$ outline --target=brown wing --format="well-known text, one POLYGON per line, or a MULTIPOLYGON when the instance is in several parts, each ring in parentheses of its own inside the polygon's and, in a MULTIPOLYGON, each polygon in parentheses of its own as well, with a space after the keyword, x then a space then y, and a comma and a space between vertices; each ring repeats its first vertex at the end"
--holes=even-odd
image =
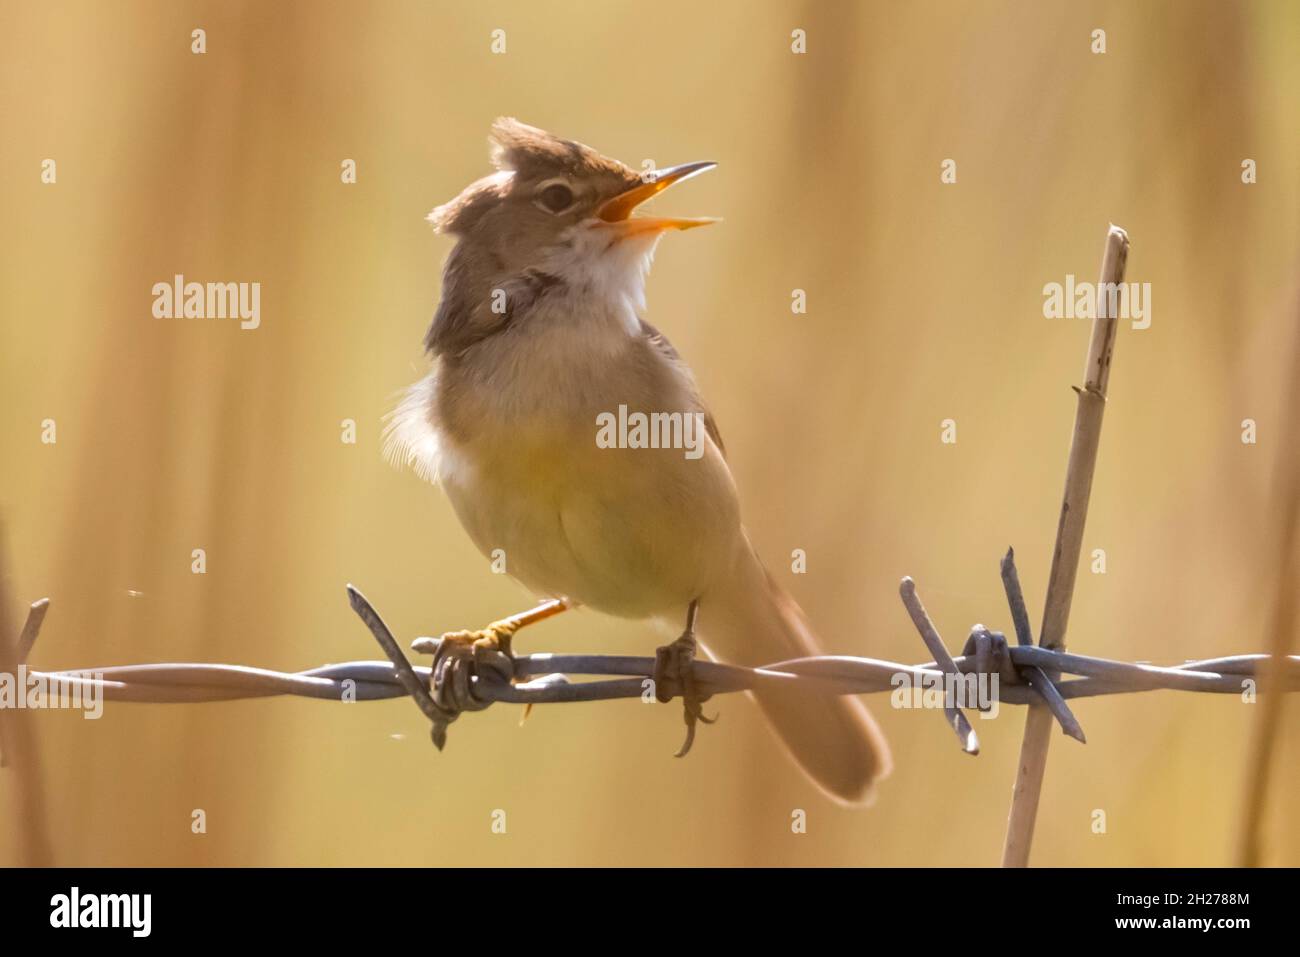
MULTIPOLYGON (((642 333, 659 352, 672 361, 689 369, 679 353, 663 333, 651 324, 642 319, 640 323, 642 333)), ((701 397, 700 402, 704 412, 706 431, 725 458, 726 450, 717 425, 712 414, 704 404, 701 397)))

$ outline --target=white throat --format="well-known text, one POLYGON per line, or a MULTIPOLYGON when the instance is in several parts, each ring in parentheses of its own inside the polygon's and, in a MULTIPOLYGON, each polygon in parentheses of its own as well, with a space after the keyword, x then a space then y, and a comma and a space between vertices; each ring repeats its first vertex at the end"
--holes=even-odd
POLYGON ((569 242, 554 249, 543 262, 541 269, 562 278, 569 288, 569 295, 590 301, 599 308, 602 304, 627 334, 636 335, 640 333, 640 318, 645 309, 645 284, 661 233, 625 236, 589 220, 574 226, 565 237, 569 242))

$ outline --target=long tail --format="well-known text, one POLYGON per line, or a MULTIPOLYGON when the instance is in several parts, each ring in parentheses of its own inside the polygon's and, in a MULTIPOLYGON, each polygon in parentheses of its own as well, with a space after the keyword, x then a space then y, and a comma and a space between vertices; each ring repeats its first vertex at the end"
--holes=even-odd
MULTIPOLYGON (((872 798, 874 782, 888 775, 892 764, 887 743, 867 709, 857 696, 831 695, 821 691, 763 691, 754 695, 764 714, 801 768, 832 797, 849 804, 864 804, 872 798)), ((730 580, 702 597, 700 605, 700 639, 709 651, 722 661, 751 666, 823 653, 799 605, 774 581, 745 542, 730 580)))

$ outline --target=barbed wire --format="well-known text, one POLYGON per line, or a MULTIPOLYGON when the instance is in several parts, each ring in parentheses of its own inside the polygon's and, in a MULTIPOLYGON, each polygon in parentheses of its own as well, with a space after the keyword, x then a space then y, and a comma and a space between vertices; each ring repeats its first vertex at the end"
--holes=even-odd
MULTIPOLYGON (((483 710, 494 703, 553 704, 634 698, 655 700, 655 657, 540 653, 516 656, 447 639, 417 639, 416 645, 433 651, 432 666, 413 666, 372 604, 349 584, 349 601, 385 652, 388 661, 357 660, 290 672, 233 664, 199 663, 136 664, 47 671, 26 669, 27 681, 45 682, 47 695, 98 693, 103 700, 157 703, 195 703, 289 696, 346 702, 412 698, 431 723, 431 737, 439 749, 445 746, 447 726, 467 711, 483 710)), ((706 697, 774 686, 797 687, 809 693, 869 694, 911 689, 941 689, 944 715, 966 753, 978 754, 978 738, 960 706, 1046 704, 1064 733, 1086 744, 1084 733, 1066 700, 1159 690, 1227 694, 1247 694, 1270 655, 1245 654, 1196 660, 1170 666, 1126 662, 1052 650, 1033 644, 1011 550, 1002 561, 1002 576, 1018 642, 978 624, 972 628, 960 656, 950 656, 909 578, 902 579, 900 597, 934 660, 916 664, 842 655, 799 658, 753 667, 697 660, 692 664, 697 690, 706 697), (976 702, 952 693, 956 676, 988 679, 991 696, 976 702)), ((18 664, 25 664, 50 603, 44 600, 33 604, 18 644, 18 664)), ((1300 656, 1288 656, 1282 665, 1280 691, 1300 691, 1300 656)), ((681 681, 670 675, 660 680, 666 695, 681 696, 681 681)))

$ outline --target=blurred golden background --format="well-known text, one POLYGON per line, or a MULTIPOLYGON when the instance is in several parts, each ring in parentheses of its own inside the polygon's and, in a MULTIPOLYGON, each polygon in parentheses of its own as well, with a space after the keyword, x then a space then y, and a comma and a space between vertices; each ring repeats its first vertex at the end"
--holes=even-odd
MULTIPOLYGON (((1152 327, 1120 331, 1084 552, 1105 548, 1107 574, 1080 573, 1068 639, 1080 653, 1164 663, 1268 648, 1276 581, 1279 454, 1297 438, 1291 389, 1300 271, 1300 7, 1290 2, 873 3, 183 2, 5 3, 0 43, 4 231, 0 504, 9 632, 25 603, 48 594, 53 606, 31 664, 50 669, 155 661, 222 661, 289 670, 379 654, 344 599, 346 581, 363 588, 402 639, 477 625, 525 606, 519 586, 491 573, 438 491, 380 458, 381 415, 426 366, 420 349, 451 240, 433 235, 422 217, 487 170, 487 126, 503 113, 587 143, 634 166, 714 159, 721 168, 660 200, 663 213, 724 216, 722 226, 665 239, 649 283, 649 314, 693 365, 723 430, 753 539, 834 651, 916 663, 927 657, 896 595, 899 577, 910 573, 954 652, 974 621, 1011 631, 996 563, 1014 544, 1037 629, 1089 323, 1042 317, 1044 283, 1095 279, 1108 222, 1124 225, 1134 242, 1127 279, 1152 284, 1152 327), (151 285, 179 273, 195 281, 260 281, 262 325, 153 318, 151 285), (1258 444, 1241 443, 1242 419, 1258 421, 1258 444), (790 314, 794 288, 807 290, 807 315, 790 314), (794 548, 807 550, 807 574, 789 572, 794 548), (957 160, 957 184, 939 183, 945 158, 957 160), (1243 159, 1258 162, 1258 184, 1241 183, 1243 159), (193 548, 206 549, 207 574, 191 574, 193 548), (957 420, 958 443, 939 442, 945 418, 957 420), (806 30, 807 53, 791 53, 791 30, 806 30), (357 443, 341 442, 341 420, 357 421, 357 443), (344 159, 357 161, 357 183, 339 181, 344 159), (191 53, 193 29, 206 30, 207 53, 191 53), (57 183, 40 182, 44 159, 57 161, 57 183), (1107 31, 1107 53, 1090 52, 1095 28, 1107 31), (57 444, 41 443, 44 419, 56 420, 57 444)), ((881 695, 874 708, 893 744, 897 768, 869 812, 832 807, 789 764, 746 699, 716 699, 722 717, 679 762, 680 710, 631 701, 539 708, 524 726, 509 705, 462 718, 439 755, 410 702, 342 705, 294 699, 180 706, 109 703, 100 722, 57 711, 23 716, 38 744, 44 822, 53 861, 71 865, 788 864, 997 864, 1023 725, 1021 708, 977 724, 984 753, 964 757, 938 715, 895 712, 881 695), (807 834, 791 834, 792 809, 808 811, 807 834), (491 832, 493 810, 507 812, 507 834, 491 832), (202 808, 208 832, 191 834, 191 812, 202 808)), ((1232 862, 1247 785, 1245 756, 1259 709, 1232 697, 1159 692, 1078 702, 1087 748, 1054 734, 1032 862, 1039 864, 1215 866, 1232 862)), ((523 632, 520 650, 650 654, 662 637, 648 626, 580 612, 523 632)), ((1267 862, 1300 864, 1294 700, 1284 711, 1265 835, 1267 862)), ((10 774, 0 775, 0 864, 29 862, 32 820, 10 774)))

